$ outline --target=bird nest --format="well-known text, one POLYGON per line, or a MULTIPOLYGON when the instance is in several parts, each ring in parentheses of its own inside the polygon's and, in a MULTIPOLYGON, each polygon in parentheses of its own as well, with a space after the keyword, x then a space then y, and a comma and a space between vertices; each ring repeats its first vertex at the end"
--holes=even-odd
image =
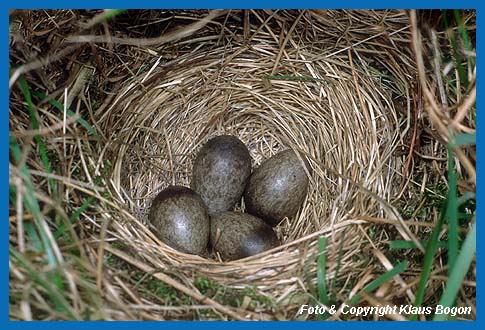
MULTIPOLYGON (((323 252, 327 257, 327 277, 342 281, 359 278, 363 267, 369 267, 369 260, 358 256, 369 247, 362 226, 382 218, 398 225, 400 218, 388 201, 396 192, 396 174, 402 170, 394 155, 401 132, 395 101, 407 103, 407 74, 402 51, 403 40, 409 40, 405 13, 397 12, 384 20, 370 38, 354 35, 355 31, 370 31, 383 19, 380 13, 351 13, 358 24, 351 33, 335 23, 344 12, 303 11, 275 13, 242 26, 221 25, 224 21, 216 20, 216 25, 193 33, 175 59, 166 60, 163 54, 124 84, 97 123, 106 136, 99 157, 112 160, 108 190, 113 198, 106 213, 110 223, 105 237, 107 242, 114 240, 124 248, 103 247, 108 251, 139 267, 197 299, 205 299, 190 284, 196 278, 207 278, 223 286, 239 290, 252 285, 260 294, 273 299, 287 318, 293 318, 301 303, 301 294, 307 294, 317 281, 317 257, 323 252), (170 185, 190 186, 193 162, 199 149, 209 139, 220 134, 231 134, 242 140, 249 150, 254 168, 279 151, 289 148, 301 151, 309 160, 312 169, 307 197, 297 215, 282 222, 275 230, 283 244, 279 247, 251 257, 230 262, 221 262, 215 255, 205 258, 176 251, 157 239, 146 220, 151 202, 160 190, 170 185), (322 237, 328 238, 325 251, 319 250, 318 240, 322 237)), ((240 314, 209 299, 214 308, 235 318, 242 318, 240 314)))

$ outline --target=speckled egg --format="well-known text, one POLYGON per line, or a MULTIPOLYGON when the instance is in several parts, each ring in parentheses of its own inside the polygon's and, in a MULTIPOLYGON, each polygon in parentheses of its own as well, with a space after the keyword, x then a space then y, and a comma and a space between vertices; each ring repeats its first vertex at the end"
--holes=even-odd
POLYGON ((210 221, 206 207, 202 199, 192 190, 186 187, 180 186, 170 186, 160 192, 153 201, 149 214, 149 220, 158 238, 166 244, 182 252, 201 255, 206 249, 208 244, 210 228, 210 221))
POLYGON ((224 260, 235 260, 254 255, 278 246, 279 244, 278 238, 272 228, 262 220, 254 216, 245 213, 225 212, 221 212, 211 216, 210 242, 215 251, 219 252, 221 256, 224 260))
MULTIPOLYGON (((256 216, 262 219, 272 226, 276 226, 284 217, 291 217, 295 215, 302 204, 306 195, 309 181, 306 173, 301 161, 293 150, 289 149, 278 153, 265 161, 254 171, 249 180, 244 193, 244 200, 247 212, 256 216)), ((309 170, 309 165, 305 165, 309 170)))
POLYGON ((237 202, 240 201, 247 181, 251 171, 251 158, 247 147, 236 137, 229 135, 222 135, 210 139, 200 150, 194 162, 191 188, 200 195, 207 206, 209 214, 232 210, 237 202))

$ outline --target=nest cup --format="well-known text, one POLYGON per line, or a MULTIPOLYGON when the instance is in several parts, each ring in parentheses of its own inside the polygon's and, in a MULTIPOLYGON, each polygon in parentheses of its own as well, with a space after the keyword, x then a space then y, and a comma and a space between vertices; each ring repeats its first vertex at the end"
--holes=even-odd
POLYGON ((345 28, 335 23, 343 13, 308 11, 302 14, 298 12, 280 12, 280 20, 287 22, 282 38, 269 25, 259 24, 251 25, 247 39, 235 38, 229 34, 221 36, 221 28, 214 21, 191 36, 175 59, 156 58, 140 73, 122 86, 99 122, 105 132, 109 132, 108 142, 104 148, 113 160, 111 176, 111 194, 121 211, 112 218, 109 234, 129 250, 133 258, 149 265, 154 269, 169 270, 176 278, 193 279, 200 276, 207 277, 222 285, 239 288, 251 285, 289 311, 300 306, 291 297, 316 285, 318 237, 327 236, 327 276, 332 276, 337 266, 337 256, 342 248, 339 278, 350 277, 364 261, 353 256, 364 247, 363 233, 358 229, 366 217, 396 218, 388 202, 395 192, 394 187, 400 164, 393 155, 400 137, 395 99, 406 94, 404 66, 395 65, 401 60, 400 40, 408 38, 402 32, 391 34, 406 25, 405 13, 396 13, 388 23, 378 24, 379 14, 355 22, 361 31, 380 24, 386 29, 386 34, 350 49, 350 45, 361 40, 340 40, 345 28), (190 186, 193 162, 199 150, 208 139, 220 134, 231 134, 242 140, 250 151, 254 170, 264 160, 287 148, 298 150, 307 158, 311 168, 308 194, 297 215, 282 222, 276 229, 282 246, 248 258, 224 263, 213 256, 203 257, 181 253, 160 242, 152 232, 146 218, 152 201, 159 191, 170 185, 190 186), (385 71, 388 79, 379 74, 385 71))

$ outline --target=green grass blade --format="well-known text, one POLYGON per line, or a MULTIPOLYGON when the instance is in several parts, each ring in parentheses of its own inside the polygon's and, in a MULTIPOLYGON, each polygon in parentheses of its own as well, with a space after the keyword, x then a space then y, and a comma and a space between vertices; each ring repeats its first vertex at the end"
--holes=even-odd
POLYGON ((108 9, 110 10, 105 10, 105 18, 108 20, 113 18, 125 12, 127 10, 125 9, 108 9))
MULTIPOLYGON (((476 224, 473 224, 470 231, 465 240, 456 262, 450 273, 444 290, 439 303, 445 307, 451 307, 453 306, 462 283, 474 258, 476 247, 476 224)), ((434 315, 434 320, 445 320, 446 314, 434 315)))
POLYGON ((25 222, 24 225, 25 232, 27 233, 27 237, 29 237, 30 242, 35 251, 39 252, 43 252, 45 250, 44 247, 43 243, 35 229, 34 225, 30 222, 25 222))
MULTIPOLYGON (((31 94, 26 81, 24 77, 20 77, 19 80, 21 90, 26 101, 31 122, 33 130, 39 129, 39 126, 32 101, 31 94)), ((35 135, 34 138, 39 148, 39 152, 45 169, 47 173, 52 173, 52 168, 49 159, 44 141, 40 135, 35 135)), ((48 181, 49 185, 54 196, 57 196, 57 187, 53 179, 49 177, 48 181)))
POLYGON ((474 133, 464 133, 456 134, 454 137, 454 145, 457 146, 466 146, 475 145, 476 143, 476 132, 472 132, 474 133))
POLYGON ((471 214, 459 212, 458 215, 459 219, 462 220, 471 220, 474 216, 475 215, 471 214))
MULTIPOLYGON (((412 241, 402 240, 396 240, 389 242, 389 248, 392 249, 416 249, 417 245, 412 241)), ((447 242, 441 242, 441 241, 437 243, 437 247, 442 248, 446 248, 447 246, 447 242)), ((428 242, 427 240, 422 240, 421 242, 423 246, 427 246, 428 242)))
MULTIPOLYGON (((467 30, 465 26, 463 24, 460 13, 460 10, 456 9, 454 11, 454 16, 456 21, 459 28, 460 34, 462 38, 463 42, 464 48, 469 51, 473 51, 474 49, 468 36, 467 30)), ((470 66, 473 67, 475 66, 475 59, 472 57, 468 57, 469 63, 470 61, 470 66)))
MULTIPOLYGON (((444 220, 447 219, 448 223, 448 267, 448 271, 450 272, 457 258, 458 244, 458 204, 456 182, 456 173, 454 169, 454 160, 451 146, 449 146, 448 163, 448 181, 449 189, 447 198, 445 203, 442 207, 437 223, 426 248, 424 261, 419 285, 414 305, 416 307, 421 306, 423 301, 426 287, 431 270, 436 250, 438 246, 439 233, 440 233, 444 220)), ((417 319, 417 314, 410 317, 413 321, 417 319)))
POLYGON ((13 158, 16 163, 19 163, 21 160, 22 156, 22 152, 16 140, 16 139, 11 136, 9 136, 9 147, 12 154, 13 158))
POLYGON ((336 281, 338 277, 343 257, 343 253, 344 249, 343 250, 345 239, 345 234, 347 229, 343 229, 341 239, 339 246, 339 251, 337 261, 336 269, 330 285, 330 291, 332 296, 335 289, 336 283, 336 281))
POLYGON ((461 56, 460 53, 459 48, 454 31, 450 28, 448 20, 446 13, 446 11, 444 11, 444 16, 443 14, 445 29, 451 32, 448 34, 452 49, 456 67, 459 77, 461 84, 466 88, 468 85, 468 79, 466 71, 463 65, 463 61, 461 56))
MULTIPOLYGON (((319 302, 327 306, 331 305, 327 289, 326 282, 326 254, 327 240, 325 236, 320 236, 318 240, 318 246, 319 254, 317 260, 317 279, 319 302)), ((330 315, 327 311, 323 314, 319 315, 319 319, 323 320, 327 319, 330 315)))
POLYGON ((468 192, 463 195, 459 197, 458 197, 457 201, 458 205, 462 205, 469 200, 475 198, 475 193, 473 192, 468 192))
MULTIPOLYGON (((72 224, 89 206, 92 202, 93 202, 94 198, 93 196, 89 196, 83 203, 69 218, 69 222, 72 224)), ((54 235, 55 239, 56 239, 63 235, 66 229, 66 224, 62 223, 56 231, 54 235)))
POLYGON ((30 116, 30 120, 32 124, 32 128, 34 129, 38 129, 39 127, 38 121, 36 116, 35 113, 34 109, 30 92, 26 81, 24 77, 20 77, 19 80, 21 90, 25 100, 27 104, 28 110, 30 116))
MULTIPOLYGON (((95 130, 87 121, 82 118, 77 118, 76 122, 83 126, 92 136, 99 139, 100 137, 98 133, 95 130)), ((51 99, 47 101, 47 102, 56 108, 61 111, 64 111, 64 106, 56 100, 51 99)), ((36 91, 32 91, 32 94, 41 99, 41 100, 45 100, 47 97, 44 93, 36 91)), ((68 109, 66 114, 70 117, 73 117, 75 114, 72 110, 68 109)))
POLYGON ((362 292, 369 293, 375 290, 385 283, 392 279, 395 276, 403 272, 408 266, 407 261, 401 262, 393 268, 386 272, 381 275, 367 285, 357 294, 349 301, 349 304, 354 305, 360 301, 362 297, 362 292))
MULTIPOLYGON (((420 281, 418 286, 418 290, 416 294, 414 305, 416 307, 420 307, 422 304, 428 280, 434 260, 434 256, 438 245, 439 234, 441 230, 444 220, 446 208, 446 203, 444 203, 441 208, 441 212, 428 244, 427 243, 426 248, 420 281)), ((417 315, 413 315, 409 318, 412 320, 417 320, 417 315)))
POLYGON ((454 80, 447 76, 444 76, 443 79, 446 84, 448 87, 452 92, 453 93, 457 95, 461 95, 461 93, 458 89, 454 80))
POLYGON ((454 169, 454 159, 453 154, 452 147, 450 144, 448 154, 448 182, 449 190, 448 194, 447 203, 446 217, 448 224, 448 273, 453 269, 458 253, 458 213, 457 190, 457 175, 454 169))
POLYGON ((326 284, 326 249, 327 241, 326 237, 320 236, 318 240, 318 244, 319 254, 317 260, 317 271, 318 291, 319 299, 321 303, 327 305, 329 302, 328 294, 326 284))
MULTIPOLYGON (((310 285, 313 292, 312 277, 311 279, 310 266, 316 261, 317 257, 315 251, 314 253, 313 253, 306 259, 303 265, 303 270, 305 278, 305 279, 310 285)), ((317 300, 316 296, 315 295, 314 299, 317 300)))

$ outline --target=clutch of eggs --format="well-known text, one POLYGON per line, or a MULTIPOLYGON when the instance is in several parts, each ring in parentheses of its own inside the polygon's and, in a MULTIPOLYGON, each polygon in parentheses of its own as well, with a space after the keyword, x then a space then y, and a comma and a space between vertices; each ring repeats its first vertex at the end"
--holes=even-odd
POLYGON ((300 157, 292 150, 285 150, 266 160, 251 175, 251 158, 245 145, 237 137, 222 134, 211 139, 201 148, 194 161, 191 188, 179 186, 171 186, 161 191, 154 200, 149 215, 149 220, 157 236, 166 244, 182 252, 204 256, 209 242, 224 260, 234 260, 257 254, 280 245, 273 228, 284 218, 294 216, 303 203, 308 187, 308 179, 304 167, 309 165, 301 162, 300 157), (243 195, 247 213, 232 212, 243 195))

